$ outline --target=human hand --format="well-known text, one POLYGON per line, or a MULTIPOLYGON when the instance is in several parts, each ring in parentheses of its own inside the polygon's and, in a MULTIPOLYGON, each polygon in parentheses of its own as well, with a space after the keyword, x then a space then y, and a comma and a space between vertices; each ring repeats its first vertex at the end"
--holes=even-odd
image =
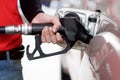
POLYGON ((32 23, 51 23, 54 25, 51 27, 46 26, 42 31, 42 33, 41 38, 42 42, 48 42, 48 43, 52 42, 53 43, 62 42, 63 40, 60 34, 57 32, 60 27, 61 27, 61 23, 60 23, 58 18, 54 16, 48 15, 43 13, 39 13, 33 18, 32 23))

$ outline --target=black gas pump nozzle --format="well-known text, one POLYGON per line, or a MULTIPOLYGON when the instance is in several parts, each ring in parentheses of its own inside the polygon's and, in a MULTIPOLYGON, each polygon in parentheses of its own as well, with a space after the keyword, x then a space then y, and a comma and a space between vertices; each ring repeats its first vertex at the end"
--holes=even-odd
POLYGON ((65 53, 73 47, 73 46, 76 42, 77 41, 79 40, 83 42, 84 43, 88 44, 93 36, 88 33, 85 29, 84 26, 80 23, 81 22, 76 19, 78 18, 72 17, 66 17, 64 18, 60 18, 60 23, 61 21, 62 27, 57 31, 60 33, 67 44, 66 48, 64 50, 48 54, 45 54, 42 50, 40 46, 42 43, 40 37, 42 29, 46 26, 52 26, 52 24, 51 23, 39 24, 31 24, 29 23, 16 26, 4 26, 2 27, 1 25, 0 29, 0 33, 9 34, 16 34, 18 33, 28 35, 35 35, 35 48, 31 54, 29 51, 29 49, 30 45, 28 45, 26 50, 27 56, 29 60, 32 60, 45 57, 56 55, 65 53), (38 51, 40 55, 40 56, 35 57, 34 54, 35 56, 36 51, 38 51))

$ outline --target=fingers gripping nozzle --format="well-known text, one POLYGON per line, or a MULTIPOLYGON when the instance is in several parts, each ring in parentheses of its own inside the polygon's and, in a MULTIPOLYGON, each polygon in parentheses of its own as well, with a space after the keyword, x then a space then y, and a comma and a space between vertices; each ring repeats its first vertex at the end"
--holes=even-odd
POLYGON ((40 24, 24 24, 16 26, 8 26, 0 27, 0 33, 11 34, 18 34, 16 33, 20 34, 31 35, 35 35, 35 48, 31 54, 29 51, 30 45, 27 46, 27 51, 26 51, 28 59, 31 60, 32 60, 45 57, 61 54, 65 53, 72 48, 74 44, 75 44, 77 40, 80 40, 84 42, 85 43, 89 43, 89 42, 92 37, 92 36, 89 35, 82 24, 80 23, 80 19, 78 17, 75 13, 71 13, 67 14, 64 18, 60 18, 60 23, 61 21, 62 26, 58 31, 63 37, 63 38, 65 41, 67 45, 64 50, 48 54, 46 54, 42 51, 41 44, 42 43, 40 38, 41 34, 42 31, 45 26, 52 26, 54 25, 50 23, 40 24), (37 50, 40 54, 41 55, 36 57, 34 56, 37 50))

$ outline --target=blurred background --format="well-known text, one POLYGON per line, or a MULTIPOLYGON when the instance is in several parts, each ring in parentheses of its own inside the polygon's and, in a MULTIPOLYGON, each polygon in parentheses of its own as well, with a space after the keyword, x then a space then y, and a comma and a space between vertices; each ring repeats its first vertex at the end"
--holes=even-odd
MULTIPOLYGON (((25 53, 23 60, 22 58, 23 70, 24 80, 97 80, 95 79, 94 79, 92 73, 89 71, 87 66, 90 65, 87 60, 83 60, 85 55, 82 50, 80 46, 78 45, 76 45, 74 49, 72 49, 65 54, 61 55, 54 56, 30 61, 27 58, 25 53), (87 72, 82 72, 83 67, 86 71, 87 72), (89 77, 88 77, 87 75, 89 75, 89 77), (86 75, 82 75, 83 74, 84 74, 86 75), (87 76, 87 79, 86 77, 87 76)), ((101 10, 102 13, 110 18, 119 24, 120 24, 120 14, 119 16, 120 10, 120 0, 41 0, 42 4, 43 4, 42 8, 43 10, 46 14, 55 15, 56 10, 60 9, 58 8, 63 8, 65 7, 81 9, 90 10, 101 10)), ((32 46, 31 49, 31 50, 34 49, 34 36, 24 36, 23 34, 23 45, 27 46, 27 44, 30 44, 32 46)), ((56 49, 60 50, 61 48, 60 46, 56 45, 51 49, 56 49)), ((49 51, 51 48, 51 46, 47 45, 49 46, 45 47, 45 50, 49 51)))

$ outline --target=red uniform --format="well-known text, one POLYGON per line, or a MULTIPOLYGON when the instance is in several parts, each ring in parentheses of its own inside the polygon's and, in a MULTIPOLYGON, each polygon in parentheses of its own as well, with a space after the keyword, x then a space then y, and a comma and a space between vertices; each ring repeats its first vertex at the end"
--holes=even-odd
MULTIPOLYGON (((21 60, 24 54, 24 46, 20 45, 22 44, 22 39, 21 34, 1 34, 0 32, 0 80, 23 80, 22 69, 21 60)), ((0 0, 0 26, 6 26, 22 24, 24 23, 22 22, 26 20, 23 18, 26 18, 30 23, 34 17, 40 12, 42 12, 41 7, 41 5, 40 0, 0 0)))
MULTIPOLYGON (((0 0, 0 10, 1 8, 0 13, 0 26, 15 25, 22 24, 23 22, 20 15, 18 11, 18 7, 17 0, 0 0)), ((20 46, 22 42, 21 35, 19 34, 10 35, 6 34, 0 34, 0 51, 10 50, 10 49, 20 46)))
MULTIPOLYGON (((41 5, 40 0, 0 0, 0 10, 1 8, 0 13, 0 26, 15 25, 21 24, 23 23, 22 19, 23 19, 20 14, 21 13, 22 12, 28 21, 31 22, 33 18, 34 18, 37 13, 42 12, 44 12, 41 9, 41 5), (19 11, 21 10, 21 12, 19 11)), ((22 39, 21 34, 13 34, 15 35, 11 34, 13 35, 7 34, 0 34, 0 51, 6 51, 17 47, 21 45, 22 41, 22 39)))

